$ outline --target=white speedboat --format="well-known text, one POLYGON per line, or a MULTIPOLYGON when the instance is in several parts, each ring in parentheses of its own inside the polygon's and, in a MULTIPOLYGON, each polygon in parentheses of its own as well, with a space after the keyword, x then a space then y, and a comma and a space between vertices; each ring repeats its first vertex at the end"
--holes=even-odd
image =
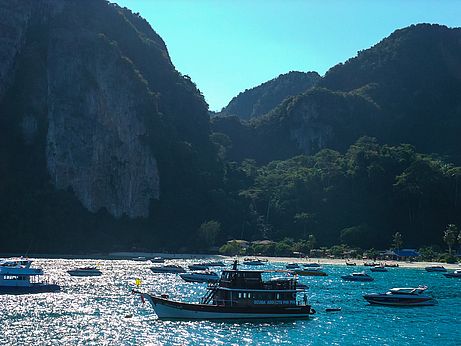
POLYGON ((374 281, 374 278, 370 276, 364 272, 355 272, 357 273, 353 273, 346 275, 341 276, 342 279, 346 281, 352 281, 367 282, 374 281))
POLYGON ((249 258, 245 258, 243 262, 244 265, 259 266, 267 264, 268 261, 267 260, 255 259, 249 258))
POLYGON ((163 265, 165 266, 150 267, 151 271, 155 273, 184 273, 186 272, 184 268, 180 266, 176 265, 163 265))
POLYGON ((210 271, 203 271, 201 272, 183 273, 179 275, 182 279, 188 282, 195 282, 202 283, 204 282, 209 283, 213 283, 218 281, 219 280, 219 276, 214 272, 210 271))
POLYGON ((446 277, 451 278, 461 278, 461 270, 455 270, 454 272, 450 273, 446 273, 442 274, 446 277))
POLYGON ((425 270, 428 272, 447 272, 447 269, 444 267, 440 265, 433 265, 435 266, 431 266, 425 267, 425 270))
POLYGON ((80 268, 77 268, 70 270, 67 271, 68 274, 72 276, 77 276, 81 277, 90 276, 101 276, 102 274, 102 272, 98 269, 95 267, 84 267, 80 268))
POLYGON ((400 306, 423 306, 434 305, 438 302, 430 295, 425 292, 428 287, 418 287, 416 288, 391 288, 388 292, 381 294, 369 294, 362 296, 371 304, 379 305, 400 306))
POLYGON ((386 272, 388 271, 384 266, 380 265, 379 266, 375 266, 370 268, 371 271, 374 272, 386 272))
POLYGON ((42 279, 41 278, 44 274, 43 270, 39 268, 31 268, 32 261, 23 259, 17 260, 4 260, 0 261, 0 294, 19 294, 42 293, 60 291, 60 286, 42 279))
POLYGON ((145 297, 152 304, 153 308, 159 319, 184 319, 188 320, 229 319, 285 319, 290 318, 305 319, 315 312, 307 302, 307 297, 304 293, 304 300, 297 300, 297 294, 304 291, 296 287, 296 280, 289 280, 282 284, 277 282, 263 281, 261 275, 264 271, 244 270, 238 270, 236 262, 231 270, 224 270, 219 281, 214 285, 208 286, 209 292, 197 303, 182 302, 170 299, 167 294, 159 295, 149 294, 133 291, 145 297))
POLYGON ((192 270, 205 270, 209 269, 209 265, 204 263, 199 263, 197 264, 193 264, 188 266, 189 269, 192 270))

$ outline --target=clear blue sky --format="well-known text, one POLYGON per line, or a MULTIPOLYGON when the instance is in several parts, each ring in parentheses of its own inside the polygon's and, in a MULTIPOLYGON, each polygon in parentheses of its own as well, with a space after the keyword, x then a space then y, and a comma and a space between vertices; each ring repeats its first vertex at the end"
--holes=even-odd
POLYGON ((306 71, 316 71, 322 75, 331 67, 356 55, 357 51, 368 48, 399 28, 422 22, 443 24, 452 27, 461 27, 461 1, 455 0, 320 0, 316 1, 298 0, 111 0, 141 14, 164 40, 174 65, 181 73, 189 75, 203 93, 212 110, 219 110, 241 91, 255 86, 291 70, 306 71))

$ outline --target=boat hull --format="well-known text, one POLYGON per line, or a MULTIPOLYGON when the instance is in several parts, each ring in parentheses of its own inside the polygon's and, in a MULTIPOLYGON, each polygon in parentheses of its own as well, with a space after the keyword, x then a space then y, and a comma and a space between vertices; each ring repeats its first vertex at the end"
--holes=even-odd
POLYGON ((26 294, 47 293, 56 292, 60 290, 60 286, 55 284, 35 284, 31 286, 0 286, 0 295, 6 295, 4 294, 15 295, 26 294))
POLYGON ((411 299, 391 298, 388 297, 364 296, 365 300, 367 300, 370 304, 375 305, 398 306, 432 306, 437 304, 436 300, 432 298, 424 297, 411 299))
POLYGON ((448 278, 461 278, 461 274, 445 273, 443 275, 448 278))
POLYGON ((313 313, 309 305, 298 305, 290 307, 229 307, 205 304, 195 304, 172 301, 171 300, 150 295, 146 295, 159 319, 176 319, 199 320, 220 319, 218 320, 231 319, 239 320, 250 319, 300 319, 307 318, 313 313))
POLYGON ((313 271, 305 270, 301 270, 299 271, 295 271, 294 273, 300 276, 327 276, 328 274, 324 272, 320 271, 313 271))
POLYGON ((371 277, 367 278, 354 278, 346 276, 342 276, 342 279, 346 281, 357 282, 371 282, 375 280, 371 277))
POLYGON ((219 277, 205 277, 193 276, 181 275, 180 273, 181 278, 185 281, 187 282, 202 283, 216 283, 219 279, 219 277))
POLYGON ((82 277, 88 277, 101 276, 102 274, 102 272, 92 272, 76 271, 70 270, 68 271, 67 271, 69 275, 73 276, 82 277))

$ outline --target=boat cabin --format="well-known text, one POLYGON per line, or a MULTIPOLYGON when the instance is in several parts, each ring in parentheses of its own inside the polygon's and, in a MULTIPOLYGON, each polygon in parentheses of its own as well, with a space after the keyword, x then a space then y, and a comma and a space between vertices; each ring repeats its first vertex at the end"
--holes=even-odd
POLYGON ((214 304, 225 306, 237 306, 246 307, 258 305, 277 306, 296 305, 296 293, 299 291, 296 286, 296 279, 292 279, 272 281, 263 281, 262 276, 263 271, 225 270, 222 274, 220 281, 212 290, 210 297, 214 304))

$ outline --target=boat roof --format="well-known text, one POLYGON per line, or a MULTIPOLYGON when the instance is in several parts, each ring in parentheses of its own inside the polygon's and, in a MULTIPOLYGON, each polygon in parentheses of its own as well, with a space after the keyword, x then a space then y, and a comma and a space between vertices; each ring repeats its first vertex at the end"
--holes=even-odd
POLYGON ((391 287, 390 292, 410 292, 423 291, 427 289, 427 286, 422 287, 422 286, 418 287, 410 287, 392 288, 391 287))

